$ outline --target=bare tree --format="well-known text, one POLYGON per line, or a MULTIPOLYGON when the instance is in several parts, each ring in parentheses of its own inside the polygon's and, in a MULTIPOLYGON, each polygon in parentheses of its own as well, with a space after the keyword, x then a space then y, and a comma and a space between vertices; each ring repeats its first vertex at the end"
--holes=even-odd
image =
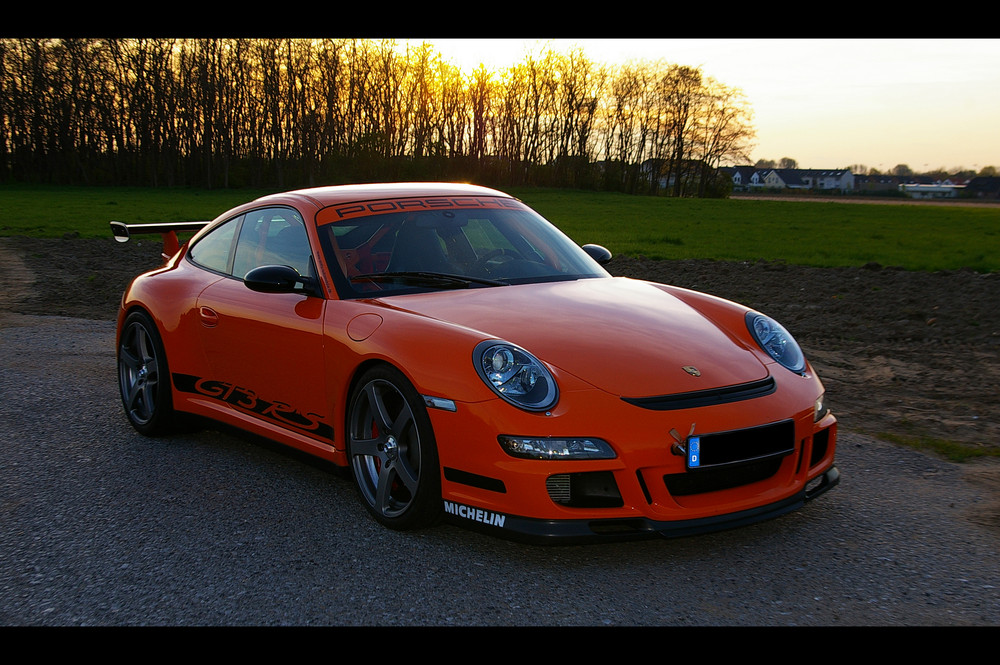
POLYGON ((663 80, 665 99, 669 108, 669 129, 672 147, 667 174, 673 176, 674 183, 673 188, 674 196, 680 196, 683 190, 683 172, 685 161, 689 156, 689 133, 692 129, 695 119, 694 115, 702 93, 702 75, 700 69, 683 66, 673 65, 663 80))
POLYGON ((471 156, 480 161, 494 150, 497 142, 496 134, 497 126, 493 110, 495 105, 498 86, 493 79, 493 74, 487 70, 484 66, 480 65, 472 74, 468 90, 468 97, 471 115, 471 156))
POLYGON ((604 150, 608 182, 633 191, 639 164, 645 151, 644 141, 647 130, 644 122, 649 114, 649 92, 651 81, 649 67, 643 64, 629 63, 617 69, 610 84, 610 99, 605 103, 604 124, 604 150))
POLYGON ((701 169, 698 180, 698 196, 704 196, 712 176, 723 163, 733 164, 749 161, 749 155, 755 134, 751 124, 751 112, 742 91, 708 79, 706 93, 701 98, 702 104, 697 113, 694 152, 700 157, 701 169))

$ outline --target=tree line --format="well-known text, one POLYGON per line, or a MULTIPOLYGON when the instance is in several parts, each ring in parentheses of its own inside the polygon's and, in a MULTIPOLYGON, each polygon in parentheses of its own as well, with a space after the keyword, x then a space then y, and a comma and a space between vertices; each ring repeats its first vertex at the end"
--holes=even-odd
POLYGON ((544 48, 497 72, 482 66, 467 74, 435 52, 432 44, 408 45, 391 40, 339 39, 80 39, 0 39, 0 180, 65 184, 284 188, 344 182, 425 179, 460 179, 498 186, 529 185, 602 189, 639 193, 700 196, 723 194, 727 183, 715 173, 720 164, 746 162, 753 138, 752 114, 742 92, 704 75, 700 69, 661 61, 640 61, 613 66, 591 61, 581 49, 559 52, 544 48))

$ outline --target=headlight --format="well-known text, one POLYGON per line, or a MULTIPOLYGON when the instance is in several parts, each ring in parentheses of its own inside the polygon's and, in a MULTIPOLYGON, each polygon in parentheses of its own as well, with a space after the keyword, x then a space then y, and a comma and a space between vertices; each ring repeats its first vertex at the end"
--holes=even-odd
POLYGON ((747 312, 746 321, 749 331, 761 348, 779 363, 791 371, 801 373, 805 367, 805 360, 804 355, 797 343, 784 327, 772 319, 756 312, 747 312))
POLYGON ((489 340, 480 343, 475 349, 473 356, 476 371, 486 384, 501 397, 517 407, 532 411, 543 411, 554 405, 558 397, 558 390, 553 377, 543 365, 526 351, 509 343, 493 340, 489 340))
POLYGON ((518 458, 553 460, 582 459, 612 459, 617 456, 608 443, 600 439, 583 437, 567 438, 533 437, 517 437, 501 435, 498 440, 505 452, 510 455, 518 458))

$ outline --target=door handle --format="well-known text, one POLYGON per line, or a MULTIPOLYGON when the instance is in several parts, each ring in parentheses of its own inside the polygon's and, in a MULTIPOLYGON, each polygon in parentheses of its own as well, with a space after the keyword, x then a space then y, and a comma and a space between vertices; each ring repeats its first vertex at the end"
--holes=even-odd
POLYGON ((214 327, 218 325, 219 321, 219 314, 210 308, 202 305, 199 309, 199 314, 202 324, 207 327, 214 327))

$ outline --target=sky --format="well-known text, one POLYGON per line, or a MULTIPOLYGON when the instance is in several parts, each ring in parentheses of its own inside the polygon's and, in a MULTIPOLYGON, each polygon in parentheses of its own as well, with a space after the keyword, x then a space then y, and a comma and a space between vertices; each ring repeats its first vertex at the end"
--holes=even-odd
POLYGON ((1000 39, 913 39, 891 38, 825 39, 525 39, 413 39, 428 42, 446 59, 471 72, 480 62, 497 71, 521 61, 526 54, 547 46, 558 52, 580 47, 592 61, 614 65, 633 59, 662 60, 701 68, 703 74, 744 92, 754 114, 753 125, 758 135, 751 160, 793 158, 801 168, 844 168, 858 163, 885 172, 902 163, 915 171, 975 169, 990 165, 1000 168, 1000 39))

